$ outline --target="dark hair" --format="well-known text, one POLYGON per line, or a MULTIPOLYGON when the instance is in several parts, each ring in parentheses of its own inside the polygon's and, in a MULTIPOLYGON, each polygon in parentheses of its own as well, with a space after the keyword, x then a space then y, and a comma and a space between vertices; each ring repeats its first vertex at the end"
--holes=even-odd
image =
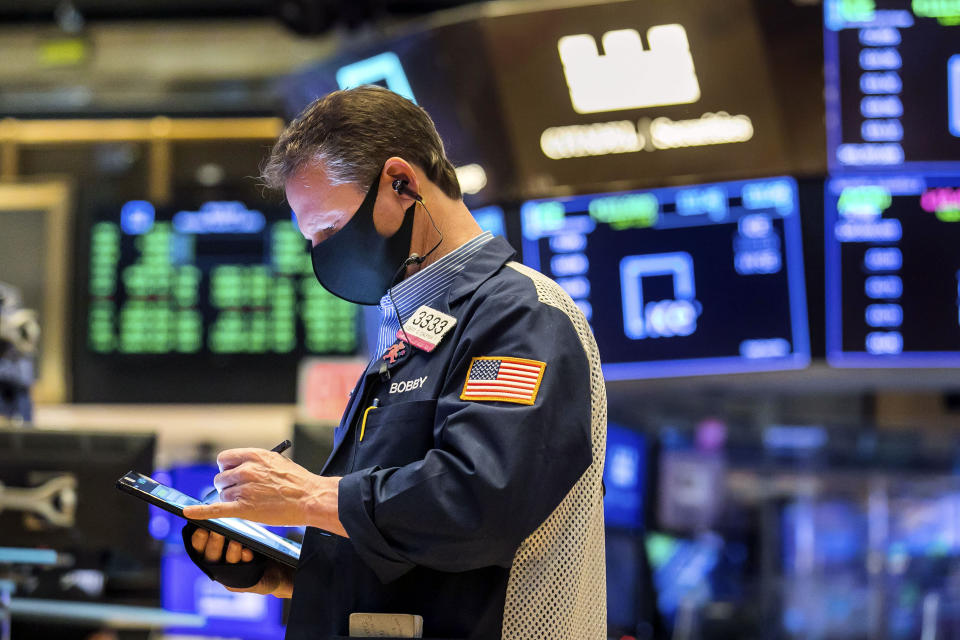
POLYGON ((366 189, 388 158, 396 156, 416 164, 449 198, 460 199, 462 195, 454 168, 446 156, 443 144, 432 120, 424 109, 392 91, 376 85, 363 85, 352 89, 335 91, 311 103, 280 135, 261 173, 262 180, 268 187, 282 190, 288 179, 303 167, 311 163, 320 163, 333 184, 352 183, 366 189))

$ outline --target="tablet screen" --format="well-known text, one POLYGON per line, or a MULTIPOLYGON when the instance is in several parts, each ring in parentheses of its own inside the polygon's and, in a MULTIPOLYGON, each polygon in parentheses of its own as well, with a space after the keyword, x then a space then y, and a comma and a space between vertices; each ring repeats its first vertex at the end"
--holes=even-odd
MULTIPOLYGON (((259 524, 239 518, 217 518, 210 520, 238 534, 255 540, 281 553, 294 559, 298 559, 300 554, 300 545, 275 534, 259 524)), ((170 487, 157 483, 145 475, 130 472, 123 478, 124 482, 172 506, 177 507, 177 511, 187 506, 204 504, 199 500, 170 487)))

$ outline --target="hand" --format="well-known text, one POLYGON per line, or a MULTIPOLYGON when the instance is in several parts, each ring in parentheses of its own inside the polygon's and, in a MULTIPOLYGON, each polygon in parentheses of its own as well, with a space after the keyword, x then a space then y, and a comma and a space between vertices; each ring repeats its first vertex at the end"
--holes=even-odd
POLYGON ((314 526, 345 537, 346 533, 338 518, 338 497, 339 477, 325 477, 314 474, 280 454, 263 449, 244 448, 227 450, 220 453, 217 460, 221 471, 214 479, 214 485, 220 492, 222 503, 184 507, 184 517, 191 519, 204 519, 226 517, 242 518, 270 525, 293 526, 314 526))
MULTIPOLYGON (((253 560, 253 552, 234 541, 228 542, 225 557, 223 551, 225 539, 223 535, 198 528, 191 537, 191 544, 196 551, 202 553, 207 562, 220 562, 222 555, 228 564, 235 564, 239 562, 249 562, 253 560)), ((274 562, 269 562, 263 576, 259 582, 251 587, 245 588, 224 587, 233 592, 249 592, 267 595, 272 595, 279 598, 292 598, 293 582, 293 569, 284 567, 274 562)))

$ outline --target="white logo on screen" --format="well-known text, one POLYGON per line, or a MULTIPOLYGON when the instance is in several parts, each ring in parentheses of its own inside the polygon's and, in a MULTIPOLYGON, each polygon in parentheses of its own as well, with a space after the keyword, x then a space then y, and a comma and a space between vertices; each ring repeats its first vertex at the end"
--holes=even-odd
POLYGON ((602 36, 604 55, 599 54, 595 39, 587 34, 564 36, 557 43, 573 107, 579 113, 590 113, 657 106, 694 103, 700 99, 700 90, 685 28, 678 23, 651 27, 647 32, 648 50, 644 49, 639 32, 634 29, 610 30, 602 36))
POLYGON ((659 254, 628 256, 621 260, 620 267, 624 325, 625 334, 631 339, 662 338, 692 335, 697 327, 697 319, 703 308, 695 298, 694 269, 692 256, 684 251, 659 254), (674 299, 651 301, 644 300, 643 278, 668 275, 673 281, 674 299))

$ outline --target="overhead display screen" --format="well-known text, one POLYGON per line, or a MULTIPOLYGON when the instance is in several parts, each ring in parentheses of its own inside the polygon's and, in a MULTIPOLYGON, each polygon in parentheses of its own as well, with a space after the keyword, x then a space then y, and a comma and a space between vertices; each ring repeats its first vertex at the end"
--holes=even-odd
POLYGON ((383 86, 413 101, 429 113, 444 143, 447 156, 455 166, 465 202, 471 207, 500 202, 512 191, 510 184, 515 173, 493 96, 495 92, 476 22, 468 21, 420 30, 372 43, 368 40, 340 47, 336 55, 320 63, 305 67, 285 79, 283 88, 288 116, 293 117, 314 100, 333 91, 368 84, 383 86))
POLYGON ((486 19, 483 26, 510 140, 522 175, 521 194, 535 194, 563 184, 602 189, 614 181, 627 181, 638 186, 661 186, 667 177, 683 177, 684 182, 763 176, 788 170, 765 48, 753 5, 749 0, 707 3, 696 0, 648 0, 644 2, 611 2, 502 15, 486 19))
POLYGON ((960 167, 960 3, 940 0, 825 0, 825 65, 829 165, 832 169, 889 168, 925 171, 960 167))
POLYGON ((321 287, 314 277, 306 241, 298 231, 288 208, 253 208, 236 201, 206 202, 198 206, 157 209, 148 201, 132 201, 102 215, 90 225, 83 285, 81 291, 82 333, 77 350, 77 399, 125 399, 129 376, 135 369, 140 380, 132 394, 140 401, 157 400, 156 394, 183 401, 185 396, 197 400, 198 389, 211 389, 226 375, 225 393, 238 400, 278 400, 294 397, 296 364, 304 354, 352 354, 358 350, 358 307, 335 297, 321 287), (278 398, 272 391, 271 369, 290 385, 278 398), (102 371, 105 383, 95 385, 87 379, 92 367, 102 371), (159 376, 170 384, 141 384, 147 377, 156 382, 159 376))
POLYGON ((810 362, 797 189, 793 178, 779 177, 766 179, 528 201, 522 206, 523 262, 555 279, 572 297, 593 326, 606 378, 610 380, 802 368, 810 362))
POLYGON ((960 366, 960 247, 960 174, 946 175, 905 174, 894 176, 868 176, 832 178, 826 188, 827 285, 827 356, 830 363, 839 366, 960 366))

